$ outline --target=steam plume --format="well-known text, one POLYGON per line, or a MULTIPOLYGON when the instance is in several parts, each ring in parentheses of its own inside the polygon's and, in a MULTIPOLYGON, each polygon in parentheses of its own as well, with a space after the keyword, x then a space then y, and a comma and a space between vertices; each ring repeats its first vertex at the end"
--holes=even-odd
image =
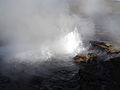
POLYGON ((70 52, 72 51, 72 55, 77 52, 81 53, 84 49, 85 48, 82 42, 86 42, 90 40, 104 38, 100 36, 100 37, 96 38, 96 32, 101 31, 99 32, 105 33, 104 37, 108 38, 112 38, 113 42, 120 43, 119 36, 120 36, 120 32, 119 30, 120 26, 119 19, 120 15, 118 12, 116 13, 112 11, 112 7, 110 3, 107 3, 111 0, 16 0, 0 0, 0 42, 4 44, 2 45, 1 43, 0 51, 0 55, 5 57, 5 61, 2 62, 6 62, 9 63, 15 62, 19 63, 20 62, 25 62, 30 63, 44 61, 49 59, 52 57, 71 56, 70 52), (106 37, 106 36, 109 31, 110 35, 110 36, 106 37), (74 46, 69 46, 69 45, 73 45, 74 46), (70 50, 65 50, 68 49, 70 50))

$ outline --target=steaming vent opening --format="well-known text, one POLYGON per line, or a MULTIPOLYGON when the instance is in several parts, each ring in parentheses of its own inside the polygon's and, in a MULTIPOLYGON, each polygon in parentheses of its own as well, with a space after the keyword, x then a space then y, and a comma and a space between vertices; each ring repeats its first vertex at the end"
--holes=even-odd
POLYGON ((80 53, 85 50, 84 46, 83 45, 82 39, 78 31, 77 27, 75 27, 75 29, 71 32, 66 35, 66 36, 61 39, 61 43, 63 43, 63 47, 66 53, 66 54, 75 55, 79 53, 80 53))
POLYGON ((45 61, 54 57, 56 58, 60 57, 60 58, 64 57, 62 58, 68 57, 66 58, 71 57, 77 56, 76 55, 81 53, 86 50, 84 47, 80 33, 79 34, 78 30, 76 26, 72 32, 70 32, 64 36, 62 37, 60 37, 60 39, 55 41, 54 43, 53 41, 52 45, 49 45, 49 47, 45 45, 42 47, 38 47, 31 49, 33 50, 27 50, 29 51, 19 53, 14 55, 14 57, 13 55, 14 59, 21 59, 18 61, 24 61, 24 59, 27 63, 27 61, 30 62, 30 61, 32 62, 36 62, 36 61, 38 62, 45 61))

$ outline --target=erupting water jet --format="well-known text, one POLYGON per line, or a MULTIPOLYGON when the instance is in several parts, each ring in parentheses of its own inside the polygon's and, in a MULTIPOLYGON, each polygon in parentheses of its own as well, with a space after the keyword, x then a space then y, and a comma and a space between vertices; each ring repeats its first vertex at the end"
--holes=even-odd
POLYGON ((63 43, 63 47, 66 53, 69 54, 77 54, 85 50, 84 46, 83 48, 83 43, 80 35, 76 27, 75 27, 74 31, 69 33, 64 37, 61 39, 61 43, 63 43))

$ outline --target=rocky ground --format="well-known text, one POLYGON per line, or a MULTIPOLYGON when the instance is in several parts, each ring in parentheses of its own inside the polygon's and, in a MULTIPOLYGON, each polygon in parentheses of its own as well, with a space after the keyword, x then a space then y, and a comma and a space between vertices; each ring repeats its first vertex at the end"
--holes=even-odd
MULTIPOLYGON (((120 88, 120 61, 119 52, 113 50, 112 54, 111 51, 102 49, 104 53, 104 55, 101 53, 98 54, 98 57, 96 54, 91 60, 76 62, 73 59, 73 63, 79 68, 75 70, 75 68, 69 67, 63 67, 55 69, 52 73, 52 74, 47 77, 44 77, 44 78, 38 75, 34 76, 33 76, 27 80, 24 78, 17 80, 12 79, 6 76, 2 75, 2 73, 0 73, 0 90, 119 90, 120 88), (105 57, 101 59, 106 59, 107 60, 99 60, 99 55, 101 56, 108 55, 105 57), (110 56, 111 54, 112 58, 110 56), (107 56, 107 59, 106 58, 107 56), (111 58, 108 58, 109 57, 111 58)), ((104 44, 102 43, 102 45, 106 45, 104 44)), ((101 47, 99 48, 100 50, 101 48, 101 47)), ((87 58, 82 58, 85 59, 87 58)), ((93 53, 95 53, 94 51, 93 53)))
POLYGON ((119 90, 120 88, 120 57, 116 58, 115 58, 105 62, 101 62, 93 61, 89 63, 85 64, 87 63, 83 63, 83 65, 84 69, 80 69, 79 72, 79 76, 81 77, 80 80, 80 90, 119 90))

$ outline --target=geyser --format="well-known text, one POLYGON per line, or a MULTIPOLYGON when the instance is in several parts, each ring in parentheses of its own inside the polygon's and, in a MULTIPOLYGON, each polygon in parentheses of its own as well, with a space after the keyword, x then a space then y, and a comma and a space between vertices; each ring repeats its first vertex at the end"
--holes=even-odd
POLYGON ((64 37, 61 39, 61 43, 63 44, 63 48, 65 49, 65 53, 73 55, 77 54, 83 51, 84 50, 86 49, 83 47, 83 43, 80 35, 76 27, 75 27, 74 31, 69 33, 64 37))
POLYGON ((9 1, 5 0, 7 1, 1 1, 2 5, 0 10, 2 14, 0 16, 0 28, 1 26, 0 32, 0 36, 1 40, 7 42, 5 46, 0 51, 3 55, 3 51, 8 54, 4 55, 6 60, 11 61, 17 60, 17 62, 22 61, 26 62, 33 61, 31 62, 38 61, 43 61, 48 59, 53 56, 55 57, 60 55, 62 56, 69 55, 67 56, 73 55, 80 52, 84 49, 83 46, 82 40, 84 40, 92 37, 94 33, 94 25, 90 20, 79 15, 79 16, 73 13, 71 13, 71 11, 69 3, 71 3, 71 1, 67 1, 63 0, 62 1, 56 0, 49 1, 49 0, 42 1, 36 0, 25 0, 17 1, 13 0, 9 1), (87 31, 90 31, 90 34, 87 33, 87 31))
MULTIPOLYGON (((0 0, 0 41, 5 42, 5 46, 4 44, 0 49, 0 56, 4 56, 3 65, 4 67, 4 63, 14 63, 12 62, 21 63, 25 63, 29 64, 39 62, 49 61, 52 57, 57 58, 59 57, 58 61, 67 60, 64 56, 71 57, 72 57, 77 54, 83 52, 86 48, 83 43, 83 42, 87 42, 93 39, 99 39, 95 36, 98 31, 102 32, 106 34, 105 37, 109 34, 105 33, 108 31, 110 32, 109 38, 114 36, 113 40, 118 41, 119 41, 119 19, 116 17, 119 17, 119 12, 117 15, 113 14, 109 14, 111 13, 111 9, 107 2, 107 0, 92 0, 91 2, 88 0, 34 0, 18 0, 20 1, 12 0, 0 0), (111 31, 114 29, 116 31, 111 31), (93 8, 88 8, 91 7, 93 8)), ((102 37, 97 36, 101 39, 102 37)))

